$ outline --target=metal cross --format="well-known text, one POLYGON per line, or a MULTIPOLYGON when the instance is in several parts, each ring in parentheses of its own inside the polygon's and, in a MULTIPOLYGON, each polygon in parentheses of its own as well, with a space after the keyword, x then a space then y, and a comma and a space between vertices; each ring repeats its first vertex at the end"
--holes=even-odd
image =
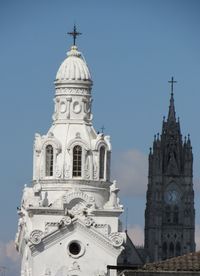
POLYGON ((75 47, 76 43, 76 37, 82 34, 83 33, 77 32, 76 26, 74 23, 74 27, 73 32, 68 32, 69 35, 73 36, 73 44, 75 47))
POLYGON ((101 128, 101 132, 104 133, 105 127, 103 125, 101 128))
POLYGON ((173 77, 172 77, 170 81, 167 82, 170 83, 171 83, 171 93, 173 93, 173 84, 178 82, 176 81, 175 81, 173 77))

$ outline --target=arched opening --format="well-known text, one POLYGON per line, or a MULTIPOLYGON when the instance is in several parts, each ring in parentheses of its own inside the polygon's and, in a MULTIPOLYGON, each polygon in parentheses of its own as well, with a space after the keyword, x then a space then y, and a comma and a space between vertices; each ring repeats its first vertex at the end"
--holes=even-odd
POLYGON ((99 162, 100 163, 99 166, 99 177, 100 179, 104 179, 105 167, 105 148, 103 145, 100 149, 100 153, 99 162))
POLYGON ((111 155, 110 151, 106 151, 106 180, 109 180, 110 178, 110 163, 111 155))
POLYGON ((174 257, 174 244, 171 242, 169 246, 169 255, 170 259, 172 257, 174 257))
POLYGON ((47 145, 46 148, 46 176, 53 176, 53 146, 51 145, 47 145))
POLYGON ((163 259, 167 259, 167 244, 165 241, 162 246, 162 257, 163 259))
POLYGON ((174 206, 173 219, 173 223, 178 224, 179 222, 179 210, 178 206, 174 206))
POLYGON ((81 146, 78 145, 73 148, 73 175, 74 177, 78 177, 81 176, 82 160, 82 150, 81 146))
POLYGON ((180 242, 177 242, 176 245, 176 256, 180 256, 181 254, 181 247, 180 242))

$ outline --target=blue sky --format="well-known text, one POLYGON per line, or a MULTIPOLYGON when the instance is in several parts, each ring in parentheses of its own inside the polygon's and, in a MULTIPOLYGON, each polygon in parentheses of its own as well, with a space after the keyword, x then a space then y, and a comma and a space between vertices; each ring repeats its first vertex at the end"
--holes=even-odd
POLYGON ((5 264, 11 268, 6 274, 15 276, 17 269, 14 265, 13 256, 6 248, 14 238, 17 226, 16 208, 20 202, 22 189, 25 183, 30 184, 32 176, 32 153, 34 132, 46 133, 51 124, 51 118, 53 111, 54 81, 57 70, 72 42, 67 32, 71 30, 75 21, 82 34, 77 43, 79 48, 83 53, 91 70, 94 83, 93 92, 93 105, 94 125, 97 130, 105 125, 105 133, 111 135, 113 150, 112 158, 113 164, 113 178, 117 178, 121 191, 121 200, 129 209, 129 228, 133 230, 137 228, 139 241, 144 222, 143 212, 145 205, 145 197, 147 168, 146 163, 149 148, 152 144, 154 134, 161 130, 162 117, 167 114, 168 110, 170 91, 168 81, 173 75, 178 82, 175 86, 175 101, 177 114, 180 118, 183 135, 190 133, 194 152, 194 172, 196 196, 196 223, 200 225, 199 199, 200 137, 199 119, 200 113, 200 84, 199 80, 200 66, 200 2, 196 0, 118 0, 86 1, 20 0, 0 0, 0 30, 1 36, 0 51, 1 55, 0 64, 1 91, 0 95, 1 135, 1 153, 0 157, 1 173, 0 214, 1 219, 0 246, 6 250, 0 250, 0 265, 5 264))

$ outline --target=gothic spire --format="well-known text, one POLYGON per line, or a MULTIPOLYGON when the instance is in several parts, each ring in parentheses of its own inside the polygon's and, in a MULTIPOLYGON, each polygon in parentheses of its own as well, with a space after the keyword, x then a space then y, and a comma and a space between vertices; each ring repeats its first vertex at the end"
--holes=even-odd
POLYGON ((170 103, 169 107, 168 120, 169 121, 176 121, 176 115, 175 111, 174 100, 173 93, 171 93, 170 103))
POLYGON ((176 121, 176 116, 174 102, 174 98, 173 87, 174 83, 178 82, 176 81, 175 81, 173 77, 172 77, 170 81, 167 82, 171 83, 171 94, 170 101, 169 110, 168 117, 168 121, 176 121))

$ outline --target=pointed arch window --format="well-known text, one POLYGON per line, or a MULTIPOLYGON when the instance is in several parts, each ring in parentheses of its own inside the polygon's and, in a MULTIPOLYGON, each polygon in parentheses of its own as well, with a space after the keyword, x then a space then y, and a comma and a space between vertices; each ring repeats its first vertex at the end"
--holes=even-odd
POLYGON ((106 180, 109 180, 110 178, 110 163, 111 155, 110 151, 106 151, 106 180))
POLYGON ((172 257, 174 257, 174 245, 172 241, 169 246, 169 255, 170 259, 172 257))
POLYGON ((179 222, 179 210, 178 206, 175 205, 174 207, 173 218, 173 222, 176 224, 180 223, 179 222))
POLYGON ((82 150, 81 146, 78 145, 73 148, 73 176, 75 177, 79 177, 81 176, 82 168, 81 170, 82 166, 82 150))
POLYGON ((53 176, 53 146, 51 145, 47 145, 46 148, 46 176, 53 176))
POLYGON ((100 162, 99 167, 99 178, 102 179, 104 178, 105 168, 105 148, 103 145, 100 149, 100 155, 99 160, 100 160, 99 164, 100 162))
POLYGON ((162 256, 163 254, 163 259, 167 259, 167 244, 165 241, 162 246, 162 254, 163 252, 162 256))
POLYGON ((176 245, 176 256, 180 256, 181 254, 181 247, 180 242, 177 242, 176 245))

